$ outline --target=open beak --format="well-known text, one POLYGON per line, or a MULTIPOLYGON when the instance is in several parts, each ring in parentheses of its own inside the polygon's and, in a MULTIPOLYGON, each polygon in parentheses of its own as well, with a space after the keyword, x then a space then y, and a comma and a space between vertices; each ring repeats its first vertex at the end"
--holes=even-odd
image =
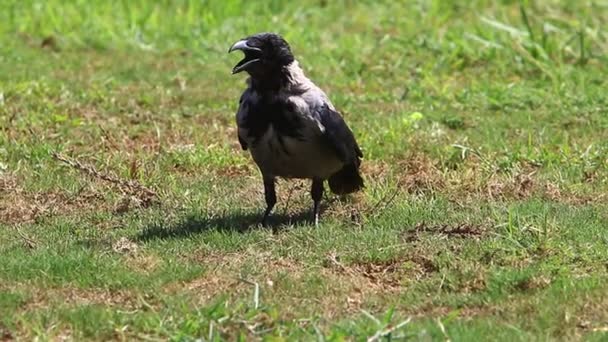
POLYGON ((235 65, 232 71, 232 75, 238 73, 244 70, 249 66, 260 61, 262 50, 258 48, 254 47, 248 45, 247 40, 240 40, 231 46, 228 52, 230 53, 236 50, 240 50, 244 52, 245 58, 235 65))

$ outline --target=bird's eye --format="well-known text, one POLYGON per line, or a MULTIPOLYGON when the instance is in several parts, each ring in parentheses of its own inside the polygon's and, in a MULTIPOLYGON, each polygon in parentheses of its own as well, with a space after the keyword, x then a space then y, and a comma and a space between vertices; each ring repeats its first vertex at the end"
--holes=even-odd
POLYGON ((251 39, 248 41, 248 45, 252 47, 260 48, 262 47, 262 43, 257 39, 251 39))

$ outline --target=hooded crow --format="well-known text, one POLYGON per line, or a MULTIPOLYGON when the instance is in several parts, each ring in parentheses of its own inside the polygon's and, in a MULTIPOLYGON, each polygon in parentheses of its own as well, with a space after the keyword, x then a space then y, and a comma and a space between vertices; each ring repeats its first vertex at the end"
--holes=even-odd
POLYGON ((245 57, 233 67, 232 73, 236 74, 245 71, 251 76, 247 81, 248 86, 240 98, 236 119, 238 128, 238 139, 244 151, 249 150, 262 175, 267 207, 262 218, 262 225, 266 226, 268 218, 276 202, 275 181, 276 177, 289 178, 312 179, 311 194, 314 203, 313 210, 313 222, 318 226, 321 197, 323 193, 323 183, 327 179, 331 192, 342 195, 354 192, 363 188, 364 184, 359 172, 362 154, 353 134, 341 116, 336 110, 324 92, 305 76, 297 61, 294 57, 287 42, 279 35, 272 33, 258 33, 237 42, 230 47, 229 53, 236 50, 242 51, 245 57))

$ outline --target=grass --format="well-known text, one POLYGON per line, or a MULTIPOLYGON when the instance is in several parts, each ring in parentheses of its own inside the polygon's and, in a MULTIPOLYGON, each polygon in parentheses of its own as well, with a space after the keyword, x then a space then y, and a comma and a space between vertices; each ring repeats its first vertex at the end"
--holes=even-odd
POLYGON ((10 1, 1 4, 0 30, 0 339, 55 339, 290 340, 410 339, 433 340, 605 340, 608 329, 608 243, 606 194, 608 190, 607 35, 608 6, 602 2, 556 1, 471 1, 465 4, 444 1, 368 2, 338 1, 271 2, 125 1, 10 1), (321 226, 315 229, 306 222, 310 208, 307 182, 280 182, 273 230, 256 226, 263 207, 261 180, 249 156, 238 149, 233 118, 245 80, 229 72, 240 57, 225 53, 232 42, 253 32, 277 30, 288 39, 308 75, 327 92, 353 129, 364 150, 365 192, 344 200, 327 195, 321 226), (86 176, 51 157, 54 151, 127 181, 134 180, 158 193, 159 204, 143 205, 129 188, 86 176))

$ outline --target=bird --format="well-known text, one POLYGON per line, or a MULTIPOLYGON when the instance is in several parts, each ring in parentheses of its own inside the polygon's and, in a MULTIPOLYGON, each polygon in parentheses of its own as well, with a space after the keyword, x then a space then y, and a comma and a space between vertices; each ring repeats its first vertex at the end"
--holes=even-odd
POLYGON ((240 98, 236 118, 238 140, 243 150, 248 150, 262 175, 266 207, 261 222, 265 228, 277 200, 275 187, 276 179, 312 179, 310 194, 313 201, 312 218, 315 226, 319 226, 320 204, 324 190, 324 181, 328 182, 330 190, 337 195, 345 195, 364 189, 364 181, 359 170, 363 154, 352 131, 323 91, 306 76, 295 58, 287 41, 279 34, 266 32, 251 35, 234 43, 227 52, 242 51, 245 57, 232 68, 232 74, 248 73, 247 86, 240 98))

